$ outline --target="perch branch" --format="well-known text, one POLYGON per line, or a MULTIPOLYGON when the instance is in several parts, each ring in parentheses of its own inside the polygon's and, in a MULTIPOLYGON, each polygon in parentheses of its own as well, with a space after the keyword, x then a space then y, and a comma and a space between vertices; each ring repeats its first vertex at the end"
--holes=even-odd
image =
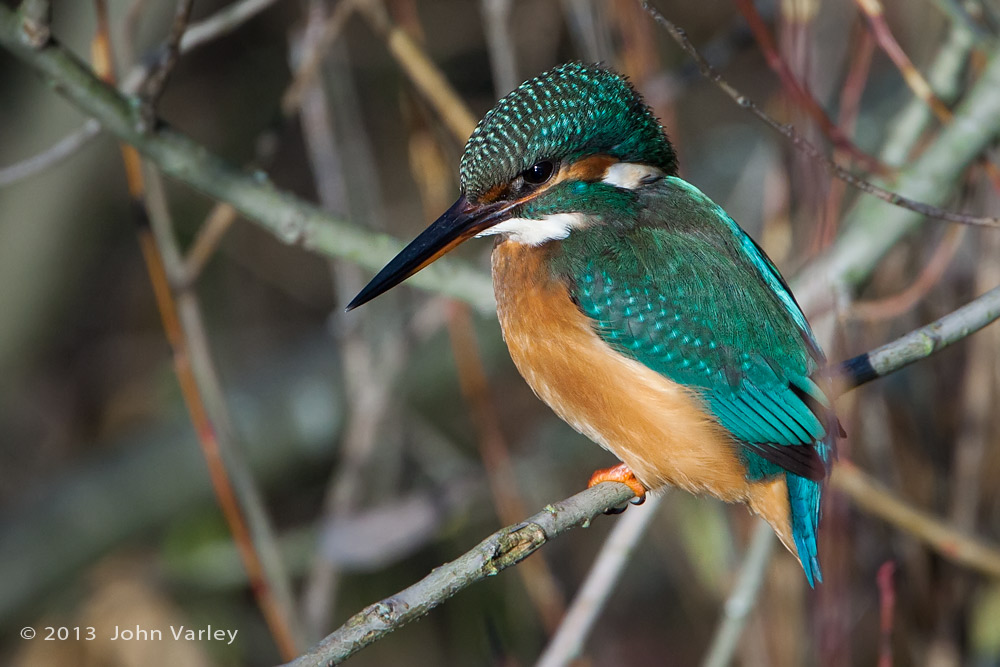
POLYGON ((576 526, 585 525, 604 511, 627 502, 634 494, 627 486, 610 482, 601 484, 547 507, 519 524, 501 529, 457 559, 435 569, 422 580, 398 593, 369 606, 353 616, 342 626, 310 650, 289 664, 293 667, 336 664, 405 624, 419 618, 463 589, 520 562, 550 540, 576 526))

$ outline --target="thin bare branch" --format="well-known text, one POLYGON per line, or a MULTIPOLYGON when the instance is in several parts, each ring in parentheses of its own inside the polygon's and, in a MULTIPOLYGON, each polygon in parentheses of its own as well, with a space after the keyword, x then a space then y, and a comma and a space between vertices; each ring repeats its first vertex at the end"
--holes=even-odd
MULTIPOLYGON (((228 5, 201 21, 188 25, 180 40, 178 54, 182 55, 211 41, 226 35, 240 27, 247 21, 277 2, 277 0, 242 0, 228 5)), ((121 89, 129 93, 134 93, 144 84, 156 62, 144 62, 135 64, 122 81, 121 89)), ((124 32, 128 55, 133 53, 132 39, 141 13, 145 7, 146 0, 134 0, 127 13, 124 32)))
MULTIPOLYGON (((255 597, 280 653, 287 657, 294 656, 300 643, 287 573, 282 564, 273 532, 245 458, 232 441, 230 421, 209 349, 198 305, 182 273, 183 261, 172 230, 173 224, 159 172, 148 164, 144 166, 134 145, 122 142, 120 146, 130 195, 135 203, 137 235, 167 340, 171 347, 173 364, 183 398, 200 445, 219 506, 238 549, 255 597)), ((108 84, 115 82, 106 0, 95 0, 98 28, 92 47, 96 73, 108 84)))
POLYGON ((580 655, 587 637, 600 614, 640 540, 653 518, 664 497, 663 493, 649 494, 643 506, 631 510, 618 520, 606 539, 603 547, 568 610, 562 623, 536 664, 536 667, 565 667, 580 655))
POLYGON ((883 7, 880 0, 854 0, 866 17, 878 44, 894 63, 908 86, 915 95, 926 103, 940 121, 947 122, 951 120, 952 114, 950 110, 937 96, 928 82, 916 68, 896 39, 885 20, 883 7))
POLYGON ((320 36, 309 44, 305 54, 297 67, 292 81, 282 96, 281 106, 282 114, 289 118, 301 107, 304 96, 312 85, 330 45, 337 39, 355 10, 359 0, 342 0, 335 7, 326 21, 320 36))
POLYGON ((714 83, 735 102, 756 116, 773 129, 787 138, 793 146, 824 166, 830 173, 862 191, 893 205, 910 210, 934 219, 963 224, 992 227, 1000 227, 1000 218, 977 216, 950 211, 914 200, 879 186, 854 174, 825 155, 815 146, 803 137, 790 125, 780 123, 762 110, 749 98, 741 93, 733 86, 701 55, 688 38, 685 31, 667 19, 648 2, 644 0, 643 5, 652 18, 663 27, 680 46, 696 61, 704 76, 714 83))
POLYGON ((880 634, 878 667, 893 667, 892 633, 894 622, 894 614, 896 593, 894 584, 895 564, 891 561, 887 561, 879 568, 876 579, 879 596, 880 622, 880 634))
POLYGON ((390 53, 421 94, 430 102, 452 134, 463 143, 478 123, 462 99, 457 94, 437 67, 420 46, 406 31, 391 20, 380 0, 364 0, 359 8, 374 29, 385 41, 390 53))
POLYGON ((56 165, 75 154, 79 150, 85 146, 102 131, 100 123, 93 119, 88 119, 82 126, 64 137, 42 152, 6 167, 0 168, 0 187, 6 187, 40 173, 56 165))
POLYGON ((483 23, 490 60, 494 91, 498 98, 513 90, 520 82, 517 72, 517 60, 514 41, 511 34, 510 19, 512 0, 480 0, 483 23))
POLYGON ((733 589, 723 607, 723 614, 702 664, 706 667, 724 667, 729 664, 743 630, 755 605, 776 541, 770 526, 760 520, 756 525, 750 545, 733 589))
POLYGON ((230 4, 220 9, 212 15, 198 22, 190 24, 180 40, 180 53, 186 53, 204 44, 226 35, 233 31, 254 17, 278 2, 278 0, 242 0, 230 4))
POLYGON ((154 67, 145 80, 142 93, 146 108, 145 119, 151 126, 155 111, 155 105, 162 93, 169 77, 179 58, 181 40, 186 29, 193 5, 193 0, 177 0, 174 18, 168 36, 163 45, 154 67))
POLYGON ((210 212, 198 230, 185 258, 185 269, 184 274, 187 280, 194 281, 200 276, 208 262, 217 250, 226 233, 237 219, 238 213, 234 207, 226 203, 218 203, 210 212))

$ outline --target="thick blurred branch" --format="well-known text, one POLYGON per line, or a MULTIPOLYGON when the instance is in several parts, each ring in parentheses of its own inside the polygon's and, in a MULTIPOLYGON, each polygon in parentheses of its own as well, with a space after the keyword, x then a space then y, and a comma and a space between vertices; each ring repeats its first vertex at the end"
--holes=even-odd
MULTIPOLYGON (((23 32, 17 14, 0 5, 0 45, 31 66, 55 89, 83 111, 97 119, 108 131, 135 147, 169 176, 186 183, 213 198, 229 202, 242 214, 288 244, 295 244, 327 256, 345 258, 371 270, 378 270, 403 248, 399 240, 384 234, 372 233, 331 216, 319 208, 273 186, 260 174, 244 174, 184 135, 166 126, 144 135, 141 129, 141 120, 131 99, 98 80, 86 65, 53 41, 39 50, 32 48, 23 32)), ((465 263, 447 257, 424 270, 408 281, 413 285, 430 289, 468 302, 483 312, 492 312, 495 303, 489 276, 465 263)))

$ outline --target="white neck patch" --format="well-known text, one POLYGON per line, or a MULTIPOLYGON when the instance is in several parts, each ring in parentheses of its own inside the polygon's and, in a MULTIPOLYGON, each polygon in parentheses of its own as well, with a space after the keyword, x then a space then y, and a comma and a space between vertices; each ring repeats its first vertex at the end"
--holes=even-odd
POLYGON ((586 226, 588 222, 587 216, 581 213, 570 212, 551 214, 538 219, 512 218, 499 223, 481 232, 477 237, 499 234, 505 235, 508 240, 527 245, 538 246, 552 240, 558 240, 566 238, 572 230, 586 226))
POLYGON ((608 167, 603 178, 602 182, 621 188, 633 190, 665 176, 664 172, 658 168, 647 165, 624 162, 617 162, 608 167))

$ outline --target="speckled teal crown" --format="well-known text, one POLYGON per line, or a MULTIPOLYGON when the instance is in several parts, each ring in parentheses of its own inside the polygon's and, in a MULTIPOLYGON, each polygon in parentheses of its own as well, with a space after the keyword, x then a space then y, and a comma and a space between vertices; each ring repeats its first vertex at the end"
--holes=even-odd
POLYGON ((640 96, 624 77, 603 66, 568 63, 556 67, 524 83, 500 100, 479 123, 467 143, 460 165, 460 173, 463 191, 470 199, 477 199, 493 186, 507 182, 539 160, 547 159, 571 161, 587 155, 608 154, 625 161, 650 164, 674 175, 676 168, 676 156, 659 122, 640 96))

